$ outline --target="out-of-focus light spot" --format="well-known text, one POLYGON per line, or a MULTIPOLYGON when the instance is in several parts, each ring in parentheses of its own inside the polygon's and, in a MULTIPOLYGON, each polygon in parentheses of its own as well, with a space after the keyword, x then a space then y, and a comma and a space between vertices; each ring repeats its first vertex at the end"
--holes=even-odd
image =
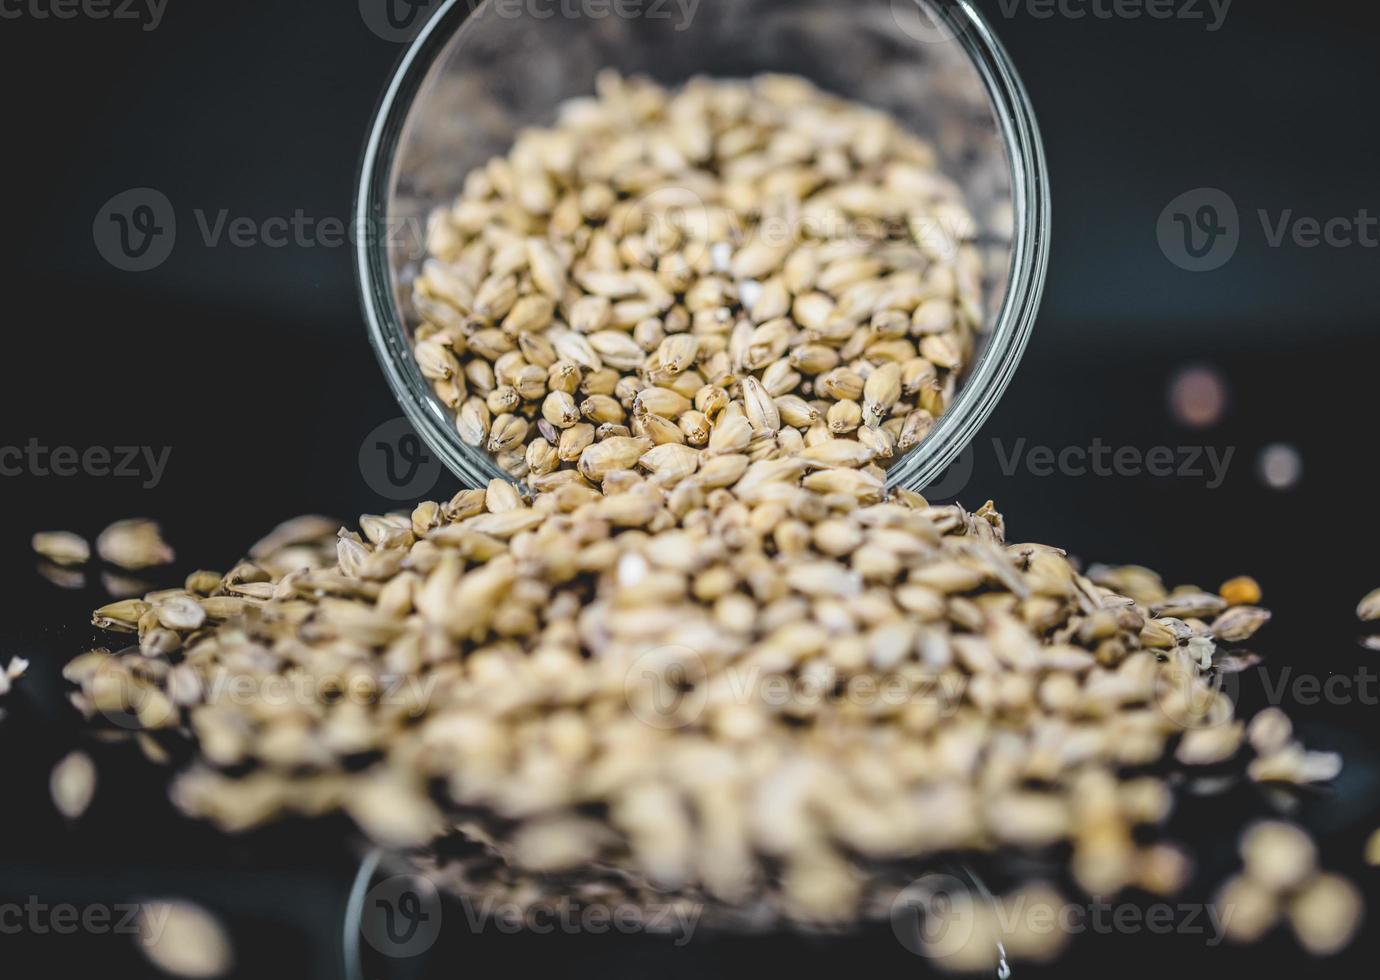
POLYGON ((1216 370, 1203 366, 1194 366, 1183 369, 1176 374, 1170 385, 1169 394, 1170 409, 1176 421, 1185 426, 1199 429, 1213 426, 1220 421, 1227 407, 1228 393, 1226 382, 1216 370))
POLYGON ((1268 446, 1262 450, 1257 463, 1258 474, 1263 483, 1275 490, 1289 490, 1296 486, 1302 478, 1303 464, 1301 455, 1293 446, 1278 443, 1268 446))

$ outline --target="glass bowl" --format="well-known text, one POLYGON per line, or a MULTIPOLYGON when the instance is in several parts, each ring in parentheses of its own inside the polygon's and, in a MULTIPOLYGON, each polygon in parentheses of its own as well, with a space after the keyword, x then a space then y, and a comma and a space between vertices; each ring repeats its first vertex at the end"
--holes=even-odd
POLYGON ((743 78, 768 71, 801 75, 828 91, 890 113, 904 128, 933 143, 941 171, 958 183, 977 227, 974 240, 983 259, 984 305, 975 354, 951 404, 923 442, 889 469, 888 484, 920 490, 935 480, 974 437, 1008 384, 1027 343, 1042 292, 1048 259, 1050 190, 1033 110, 1011 62, 981 15, 965 0, 687 0, 629 0, 615 4, 554 0, 444 0, 416 35, 389 83, 368 139, 356 202, 357 271, 371 339, 390 385, 409 420, 440 459, 468 486, 505 475, 485 452, 466 445, 413 359, 411 333, 421 320, 411 306, 411 284, 422 265, 427 215, 456 198, 468 172, 510 149, 520 129, 553 123, 560 102, 594 92, 596 74, 607 67, 674 86, 696 75, 743 78))

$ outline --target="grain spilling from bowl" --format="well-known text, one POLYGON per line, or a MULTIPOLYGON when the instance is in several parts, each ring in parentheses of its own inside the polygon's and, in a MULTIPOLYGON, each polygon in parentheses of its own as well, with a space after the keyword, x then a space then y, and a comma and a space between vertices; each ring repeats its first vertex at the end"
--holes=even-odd
MULTIPOLYGON (((230 572, 98 609, 97 623, 139 645, 85 653, 65 669, 85 713, 196 743, 196 761, 177 776, 173 797, 183 810, 236 832, 291 814, 348 813, 367 834, 390 848, 417 848, 455 888, 492 887, 529 902, 581 874, 612 876, 630 893, 753 911, 752 919, 835 926, 878 914, 905 883, 879 869, 918 866, 957 853, 1067 849, 1070 877, 1088 895, 1180 891, 1193 865, 1160 831, 1175 802, 1170 782, 1145 770, 1173 759, 1190 772, 1247 762, 1255 779, 1286 783, 1331 778, 1337 759, 1301 748, 1278 708, 1243 726, 1213 664, 1266 620, 1192 587, 1170 590, 1142 567, 1096 567, 1085 574, 1056 547, 1007 541, 1004 518, 989 504, 972 513, 903 491, 885 494, 879 468, 801 456, 757 460, 728 453, 669 486, 622 458, 602 472, 602 491, 572 483, 528 500, 502 481, 400 514, 363 516, 358 532, 309 523, 300 534, 273 534, 230 572), (482 852, 484 872, 445 859, 458 840, 482 852), (718 473, 711 466, 736 455, 742 464, 718 473)), ((1330 950, 1344 931, 1319 925, 1325 910, 1351 900, 1316 872, 1308 840, 1289 827, 1263 825, 1249 836, 1241 902, 1270 905, 1269 919, 1239 921, 1238 939, 1287 915, 1309 949, 1330 950)), ((1007 937, 1036 960, 1055 953, 1042 936, 1007 937)))
MULTIPOLYGON (((1173 775, 1242 770, 1262 784, 1325 782, 1339 771, 1338 756, 1305 750, 1277 707, 1245 723, 1217 681, 1232 652, 1270 621, 1254 580, 1172 589, 1141 566, 1083 568, 1054 546, 1011 542, 996 507, 933 506, 916 492, 887 489, 887 469, 926 438, 973 362, 982 318, 976 228, 931 148, 884 115, 787 77, 693 81, 677 91, 603 74, 595 96, 564 104, 553 128, 523 132, 510 153, 469 174, 459 199, 430 216, 427 259, 412 284, 415 366, 454 417, 458 437, 510 477, 401 513, 362 516, 356 531, 315 516, 281 524, 229 572, 196 571, 178 588, 122 596, 92 614, 117 645, 83 653, 64 670, 82 712, 137 731, 149 758, 172 758, 159 740, 189 739, 196 750, 172 791, 183 811, 239 832, 287 815, 344 812, 376 843, 409 854, 443 885, 527 906, 561 890, 724 910, 724 921, 838 926, 887 915, 917 871, 959 855, 1060 854, 1062 875, 1090 896, 1181 893, 1194 862, 1163 830, 1174 805, 1173 775)), ((1327 954, 1351 936, 1355 893, 1318 868, 1312 843, 1292 826, 1261 824, 1243 842, 1246 870, 1226 887, 1244 909, 1231 938, 1251 939, 1287 919, 1306 949, 1327 954)), ((1005 927, 1001 908, 1062 903, 1051 886, 1034 879, 990 903, 968 895, 982 942, 935 962, 951 969, 986 969, 998 941, 1016 958, 1051 959, 1066 936, 1005 927)), ((138 570, 172 558, 155 529, 144 523, 108 530, 96 545, 104 560, 138 570)), ((76 553, 72 542, 47 539, 50 560, 76 553)))

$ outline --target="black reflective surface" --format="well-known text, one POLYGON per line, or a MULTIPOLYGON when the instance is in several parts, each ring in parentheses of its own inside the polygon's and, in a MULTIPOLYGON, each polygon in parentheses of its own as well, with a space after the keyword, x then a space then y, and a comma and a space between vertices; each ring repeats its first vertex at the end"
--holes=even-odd
MULTIPOLYGON (((223 915, 234 933, 240 977, 338 976, 340 924, 359 853, 344 822, 288 824, 236 840, 176 816, 163 775, 130 745, 94 745, 66 703, 60 665, 97 638, 87 619, 104 594, 95 575, 83 591, 62 590, 37 574, 27 544, 33 530, 64 527, 92 535, 112 519, 143 513, 163 521, 180 561, 153 581, 171 585, 193 567, 227 568, 258 535, 286 516, 320 510, 350 520, 404 495, 450 495, 455 485, 395 433, 391 469, 373 432, 397 416, 363 336, 347 250, 331 222, 346 223, 364 129, 399 49, 370 31, 354 3, 170 3, 153 31, 147 21, 37 18, 26 3, 0 19, 0 80, 6 93, 5 376, 1 386, 0 579, 5 585, 0 653, 33 661, 0 720, 0 906, 118 906, 171 894, 194 898, 223 915), (92 223, 115 194, 143 186, 163 193, 175 212, 176 240, 166 261, 150 272, 122 272, 101 257, 92 223), (47 801, 50 765, 79 744, 97 756, 102 782, 92 811, 69 827, 47 801), (125 447, 140 447, 132 476, 119 475, 125 447), (83 475, 56 475, 73 457, 87 460, 83 475)), ((1257 705, 1277 694, 1318 747, 1343 751, 1348 767, 1332 789, 1305 796, 1297 815, 1318 835, 1325 865, 1351 871, 1378 909, 1374 874, 1360 869, 1361 846, 1380 821, 1377 654, 1359 647, 1353 605, 1380 581, 1374 499, 1377 248, 1365 245, 1364 208, 1380 213, 1373 163, 1380 145, 1368 108, 1380 88, 1372 12, 1344 2, 1232 4, 1216 31, 1196 20, 1096 16, 1113 5, 1048 5, 981 2, 1024 75, 1044 130, 1054 186, 1055 236, 1048 297, 1022 370, 949 489, 971 508, 995 498, 1015 539, 1054 542, 1089 561, 1135 561, 1210 588, 1236 573, 1256 576, 1276 617, 1253 645, 1265 664, 1241 676, 1242 700, 1257 705), (1225 190, 1239 210, 1237 253, 1218 271, 1193 274, 1174 266, 1158 245, 1155 228, 1170 200, 1201 187, 1225 190), (1227 386, 1221 419, 1202 430, 1177 423, 1166 398, 1173 377, 1191 364, 1210 366, 1227 386), (1256 470, 1261 451, 1277 443, 1297 451, 1303 477, 1286 490, 1267 487, 1256 470), (1308 219, 1348 218, 1354 244, 1309 246, 1308 219), (1177 476, 1139 474, 1155 447, 1169 447, 1177 476), (1047 476, 1043 449, 1077 469, 1047 476)), ((424 965, 430 976, 516 972, 605 977, 928 972, 884 927, 851 937, 698 937, 686 947, 649 936, 473 933, 462 910, 447 904, 442 938, 424 965)), ((1174 932, 1090 929, 1055 967, 1016 966, 1017 976, 1214 975, 1267 969, 1351 977, 1367 969, 1376 941, 1366 935, 1344 956, 1315 965, 1284 931, 1251 950, 1215 944, 1176 915, 1174 932)), ((3 975, 155 976, 126 934, 27 928, 0 932, 3 975)), ((1178 822, 1210 881, 1234 869, 1232 828, 1273 801, 1249 791, 1183 805, 1178 822)), ((402 976, 424 964, 370 961, 371 976, 402 976)))

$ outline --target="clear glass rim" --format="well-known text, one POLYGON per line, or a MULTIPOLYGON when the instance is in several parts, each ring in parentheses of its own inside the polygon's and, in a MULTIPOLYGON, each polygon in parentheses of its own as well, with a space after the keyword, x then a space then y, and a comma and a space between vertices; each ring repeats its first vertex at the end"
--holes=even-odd
MULTIPOLYGON (((888 471, 888 486, 922 490, 938 478, 972 440, 992 413, 1019 365, 1035 322, 1047 275, 1050 233, 1050 192, 1045 157, 1033 107, 1010 59, 983 16, 966 0, 930 0, 980 75, 1008 157, 1014 218, 1007 288, 984 353, 924 443, 888 471)), ((406 328, 394 297, 386 243, 374 235, 358 235, 356 250, 356 276, 371 342, 394 396, 412 425, 442 462, 468 486, 481 487, 492 479, 510 479, 485 453, 465 446, 412 359, 406 328)), ((397 145, 414 101, 435 59, 466 19, 478 8, 467 0, 446 0, 410 45, 391 78, 375 114, 364 153, 355 205, 356 228, 384 227, 397 145)))
POLYGON ((889 470, 887 485, 920 491, 936 480, 971 442, 992 413, 1016 371, 1028 343, 1043 294, 1048 265, 1050 232, 1050 191, 1045 157, 1033 106, 1011 60, 984 17, 966 0, 940 1, 938 7, 983 80, 1008 158, 1014 219, 1008 285, 984 353, 924 443, 889 470))

